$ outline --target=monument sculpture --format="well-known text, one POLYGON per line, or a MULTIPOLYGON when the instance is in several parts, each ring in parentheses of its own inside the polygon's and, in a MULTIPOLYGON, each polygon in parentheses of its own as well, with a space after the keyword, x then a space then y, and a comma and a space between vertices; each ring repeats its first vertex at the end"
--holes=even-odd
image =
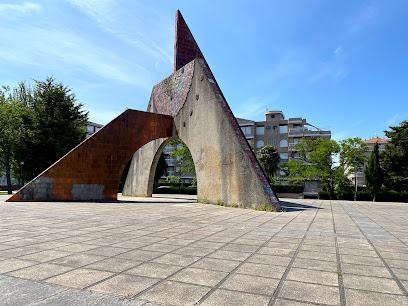
POLYGON ((196 170, 199 202, 212 203, 220 202, 249 207, 274 207, 276 211, 280 211, 279 202, 224 97, 202 53, 181 14, 177 10, 175 42, 174 72, 158 84, 154 86, 146 112, 127 110, 70 152, 17 192, 7 201, 116 200, 120 177, 129 159, 133 158, 123 191, 123 195, 138 196, 152 196, 154 175, 158 160, 166 144, 173 138, 181 138, 189 148, 193 158, 196 170))

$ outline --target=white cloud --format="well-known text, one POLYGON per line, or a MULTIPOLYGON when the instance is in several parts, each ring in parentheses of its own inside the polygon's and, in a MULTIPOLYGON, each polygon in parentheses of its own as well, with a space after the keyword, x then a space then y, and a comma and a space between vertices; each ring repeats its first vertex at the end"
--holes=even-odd
POLYGON ((4 28, 0 29, 0 36, 5 37, 0 44, 0 64, 4 63, 13 62, 20 64, 42 66, 53 71, 63 69, 84 74, 90 73, 109 80, 135 85, 148 90, 151 88, 150 73, 144 68, 92 43, 88 40, 75 33, 68 30, 47 28, 32 27, 28 35, 25 31, 18 29, 4 28), (18 44, 21 41, 25 41, 23 45, 18 44))
POLYGON ((349 21, 348 24, 348 30, 349 34, 354 34, 360 32, 374 21, 378 16, 378 11, 377 7, 372 4, 371 4, 363 6, 349 21))
POLYGON ((168 16, 161 16, 159 12, 154 11, 150 8, 134 3, 137 8, 133 15, 129 12, 122 12, 120 6, 116 5, 116 0, 90 0, 86 1, 78 0, 66 0, 72 5, 88 16, 91 19, 104 31, 113 35, 124 42, 135 47, 145 54, 152 56, 156 59, 156 66, 158 61, 169 63, 173 63, 172 46, 172 36, 163 25, 168 16), (131 19, 134 26, 131 30, 126 26, 124 20, 131 19), (150 14, 144 14, 148 9, 150 14), (166 37, 166 40, 160 38, 161 36, 166 37), (164 32, 166 36, 159 35, 164 32), (143 28, 143 31, 138 30, 143 28))
POLYGON ((238 105, 238 107, 235 107, 234 115, 239 118, 247 119, 252 120, 262 119, 261 115, 262 117, 267 109, 270 109, 272 104, 277 101, 280 95, 276 94, 268 97, 255 96, 247 98, 247 99, 238 105))
POLYGON ((10 11, 15 11, 19 12, 23 14, 32 13, 30 12, 38 13, 41 11, 41 7, 39 4, 30 2, 24 2, 21 4, 0 4, 0 14, 1 12, 10 11))

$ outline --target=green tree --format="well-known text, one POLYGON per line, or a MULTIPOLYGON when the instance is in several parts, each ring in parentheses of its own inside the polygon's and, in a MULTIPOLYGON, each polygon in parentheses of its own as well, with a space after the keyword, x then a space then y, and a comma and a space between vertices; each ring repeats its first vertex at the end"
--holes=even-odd
POLYGON ((170 175, 170 177, 169 175, 166 179, 166 183, 167 182, 171 184, 177 184, 181 183, 181 180, 179 176, 170 175))
POLYGON ((178 167, 180 171, 179 171, 181 176, 182 173, 189 172, 195 174, 195 167, 193 159, 190 151, 185 143, 180 139, 174 139, 169 142, 169 144, 174 146, 173 152, 169 155, 176 158, 179 165, 178 167))
POLYGON ((1 87, 4 89, 0 93, 0 162, 3 166, 2 167, 6 175, 7 185, 7 190, 10 195, 12 193, 11 178, 11 169, 12 163, 16 156, 15 152, 20 143, 28 133, 24 124, 23 118, 25 110, 23 103, 14 100, 8 87, 1 87))
POLYGON ((394 127, 390 127, 391 131, 385 131, 386 136, 391 139, 381 156, 381 160, 384 173, 384 185, 391 190, 400 191, 408 191, 408 125, 408 121, 404 121, 398 126, 394 127))
POLYGON ((365 174, 365 180, 368 190, 373 198, 374 203, 375 202, 377 193, 380 191, 383 183, 383 173, 380 165, 380 161, 379 146, 377 141, 375 144, 367 165, 364 172, 365 174))
POLYGON ((279 168, 280 158, 280 156, 275 146, 271 145, 266 145, 257 151, 257 158, 259 162, 264 170, 267 176, 268 177, 273 176, 279 168))
POLYGON ((367 145, 362 142, 361 138, 357 137, 355 138, 349 138, 345 140, 340 141, 341 150, 341 154, 340 158, 344 165, 346 174, 353 174, 354 172, 355 178, 355 201, 357 197, 357 172, 361 171, 364 165, 367 160, 367 156, 365 154, 368 150, 367 145))
POLYGON ((353 162, 357 165, 357 160, 364 159, 359 155, 363 155, 364 150, 358 147, 363 147, 361 139, 355 138, 353 139, 346 139, 339 144, 334 140, 317 139, 313 140, 304 139, 296 145, 296 149, 299 151, 301 159, 297 160, 293 159, 283 165, 288 169, 289 175, 288 179, 292 181, 299 182, 310 180, 318 180, 322 183, 324 188, 329 192, 331 200, 333 199, 336 184, 341 187, 345 178, 344 170, 346 166, 346 162, 353 162), (337 164, 333 161, 340 156, 342 157, 337 164))
POLYGON ((57 83, 54 78, 49 77, 44 81, 36 81, 33 87, 24 83, 20 83, 17 89, 13 90, 15 99, 24 102, 29 111, 29 115, 24 118, 27 125, 31 132, 31 137, 26 138, 17 149, 16 154, 18 160, 24 161, 24 166, 23 171, 25 180, 30 180, 39 174, 67 153, 86 138, 86 125, 88 118, 88 113, 82 109, 83 104, 77 103, 75 95, 71 89, 61 83, 57 83))

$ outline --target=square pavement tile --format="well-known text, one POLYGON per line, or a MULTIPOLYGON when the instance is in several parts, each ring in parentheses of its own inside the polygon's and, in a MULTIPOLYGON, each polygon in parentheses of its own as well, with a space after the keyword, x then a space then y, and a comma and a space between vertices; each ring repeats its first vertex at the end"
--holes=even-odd
POLYGON ((400 279, 404 280, 408 280, 408 269, 404 269, 392 268, 392 270, 396 276, 400 279))
POLYGON ((351 289, 345 289, 346 300, 348 305, 358 306, 375 305, 399 306, 408 304, 406 296, 402 295, 396 295, 374 292, 370 292, 351 289))
POLYGON ((170 280, 178 281, 187 283, 191 283, 199 285, 208 286, 214 286, 218 284, 224 277, 228 275, 228 273, 216 271, 207 270, 194 268, 185 268, 185 269, 177 273, 170 278, 170 280))
POLYGON ((380 277, 385 278, 392 278, 392 277, 388 270, 384 265, 383 267, 375 266, 361 265, 341 263, 342 273, 370 276, 380 277))
POLYGON ((44 281, 47 283, 65 286, 75 288, 82 289, 102 280, 111 276, 115 274, 112 273, 87 269, 77 269, 51 278, 44 281))
POLYGON ((89 288, 89 290, 107 293, 117 296, 125 297, 130 298, 135 295, 150 287, 159 281, 158 279, 154 279, 132 275, 121 274, 93 286, 89 288))
POLYGON ((286 267, 282 266, 271 265, 255 263, 245 263, 237 269, 236 273, 245 274, 264 277, 280 279, 283 275, 286 269, 286 267))
POLYGON ((208 255, 208 257, 222 259, 232 260, 239 261, 243 261, 247 259, 251 254, 251 253, 236 252, 232 251, 228 251, 218 250, 213 253, 208 255))
POLYGON ((353 264, 357 264, 375 266, 384 266, 380 258, 378 257, 369 257, 350 255, 340 255, 341 259, 341 262, 353 264))
POLYGON ((308 284, 299 282, 289 281, 285 281, 281 290, 279 294, 279 297, 298 300, 308 302, 324 304, 331 305, 339 305, 340 299, 339 289, 336 287, 332 287, 313 284, 308 284))
POLYGON ((83 254, 77 254, 79 253, 71 255, 65 257, 59 258, 52 261, 50 263, 65 265, 76 267, 78 267, 93 263, 101 260, 106 259, 106 257, 93 255, 83 254))
POLYGON ((118 273, 141 264, 143 262, 133 260, 123 259, 114 257, 112 258, 108 258, 104 260, 96 262, 92 264, 86 266, 86 268, 104 271, 110 272, 114 272, 118 273))
POLYGON ((319 271, 307 269, 292 268, 288 274, 287 279, 290 280, 308 283, 322 284, 327 285, 334 286, 338 286, 338 275, 335 271, 331 272, 319 271))
POLYGON ((145 263, 141 265, 130 270, 126 271, 126 274, 129 274, 149 277, 154 278, 159 278, 163 279, 173 274, 183 268, 182 267, 173 265, 150 262, 149 263, 145 263))
POLYGON ((279 298, 280 299, 277 299, 274 305, 277 306, 312 306, 317 305, 313 303, 302 302, 290 300, 287 300, 279 298))
POLYGON ((325 253, 310 251, 304 250, 300 250, 297 255, 298 258, 302 258, 318 260, 332 261, 335 262, 337 261, 337 258, 335 253, 325 253))
POLYGON ((165 244, 161 243, 156 243, 140 248, 143 250, 151 251, 166 252, 170 252, 175 250, 181 247, 181 246, 165 244))
POLYGON ((191 305, 195 305, 203 296, 209 292, 210 288, 196 285, 180 283, 172 281, 164 281, 151 289, 145 292, 136 298, 162 304, 177 305, 184 306, 191 305))
POLYGON ((238 266, 241 262, 237 261, 211 258, 207 257, 202 259, 195 263, 190 267, 194 268, 198 268, 210 270, 226 272, 230 272, 238 266))
POLYGON ((70 255, 73 253, 65 252, 50 250, 47 251, 39 252, 19 257, 20 259, 36 261, 41 262, 45 262, 70 255))
POLYGON ((115 257, 120 258, 135 260, 138 261, 147 261, 158 257, 164 254, 166 254, 161 252, 147 251, 137 249, 135 250, 129 251, 125 253, 120 254, 115 257))
POLYGON ((174 251, 173 253, 178 254, 194 256, 205 256, 212 252, 214 250, 201 248, 185 247, 183 247, 179 249, 174 251))
POLYGON ((270 297, 266 296, 258 295, 247 293, 225 290, 219 289, 213 292, 201 305, 206 306, 217 306, 221 305, 226 306, 238 306, 236 305, 245 306, 255 306, 253 305, 259 306, 268 305, 270 297))
POLYGON ((260 254, 271 255, 280 256, 284 256, 291 257, 294 255, 295 251, 290 249, 278 248, 263 247, 257 252, 260 254))
POLYGON ((152 262, 156 262, 160 263, 176 265, 185 267, 198 260, 200 257, 178 254, 169 253, 169 254, 164 255, 154 259, 152 262))
POLYGON ((233 274, 227 278, 225 282, 219 287, 222 289, 228 289, 237 291, 241 291, 256 294, 260 294, 272 296, 279 283, 279 280, 275 279, 259 277, 255 276, 240 274, 233 274))
POLYGON ((6 273, 15 270, 23 268, 37 264, 37 262, 27 261, 28 260, 12 259, 8 259, 0 261, 0 273, 6 273))
POLYGON ((247 262, 261 263, 268 264, 285 266, 289 265, 290 261, 291 261, 291 257, 274 256, 270 255, 259 254, 255 254, 247 260, 249 261, 247 262))
POLYGON ((392 279, 355 275, 344 274, 343 279, 344 287, 347 288, 365 290, 377 292, 389 293, 396 294, 400 294, 402 293, 399 287, 396 282, 392 279))
POLYGON ((44 263, 32 266, 8 273, 7 275, 11 276, 38 281, 52 277, 63 273, 73 269, 74 268, 66 266, 44 263))
POLYGON ((55 251, 58 251, 75 253, 87 251, 98 247, 95 245, 83 244, 79 243, 75 243, 73 244, 72 244, 60 247, 55 249, 55 251))
POLYGON ((117 255, 128 251, 128 249, 115 247, 107 246, 101 246, 103 247, 99 247, 85 251, 84 253, 86 254, 104 256, 109 257, 117 255))
POLYGON ((303 268, 308 269, 319 270, 326 271, 330 272, 337 271, 337 263, 332 261, 315 260, 309 259, 300 258, 296 258, 293 263, 293 267, 303 268))
POLYGON ((232 244, 228 244, 223 247, 222 250, 229 251, 242 252, 246 252, 251 253, 249 252, 254 252, 260 247, 256 245, 249 245, 230 243, 232 244))

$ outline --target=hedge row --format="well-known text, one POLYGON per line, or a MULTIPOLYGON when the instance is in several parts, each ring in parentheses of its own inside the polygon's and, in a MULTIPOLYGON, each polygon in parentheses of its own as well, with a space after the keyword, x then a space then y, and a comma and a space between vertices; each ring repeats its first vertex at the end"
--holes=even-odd
POLYGON ((182 194, 197 195, 197 188, 189 187, 184 187, 171 186, 171 189, 166 188, 164 189, 157 189, 156 193, 161 194, 182 194))
POLYGON ((273 185, 272 188, 274 192, 279 193, 302 193, 304 188, 302 185, 273 185))
MULTIPOLYGON (((382 192, 377 193, 376 202, 404 202, 408 203, 408 192, 385 191, 380 191, 382 192)), ((372 201, 373 199, 369 192, 365 192, 359 191, 357 194, 357 201, 372 201)), ((354 200, 354 193, 342 193, 342 194, 335 192, 335 199, 342 200, 354 200)), ((330 199, 329 193, 325 191, 321 191, 317 194, 319 199, 330 199)))

